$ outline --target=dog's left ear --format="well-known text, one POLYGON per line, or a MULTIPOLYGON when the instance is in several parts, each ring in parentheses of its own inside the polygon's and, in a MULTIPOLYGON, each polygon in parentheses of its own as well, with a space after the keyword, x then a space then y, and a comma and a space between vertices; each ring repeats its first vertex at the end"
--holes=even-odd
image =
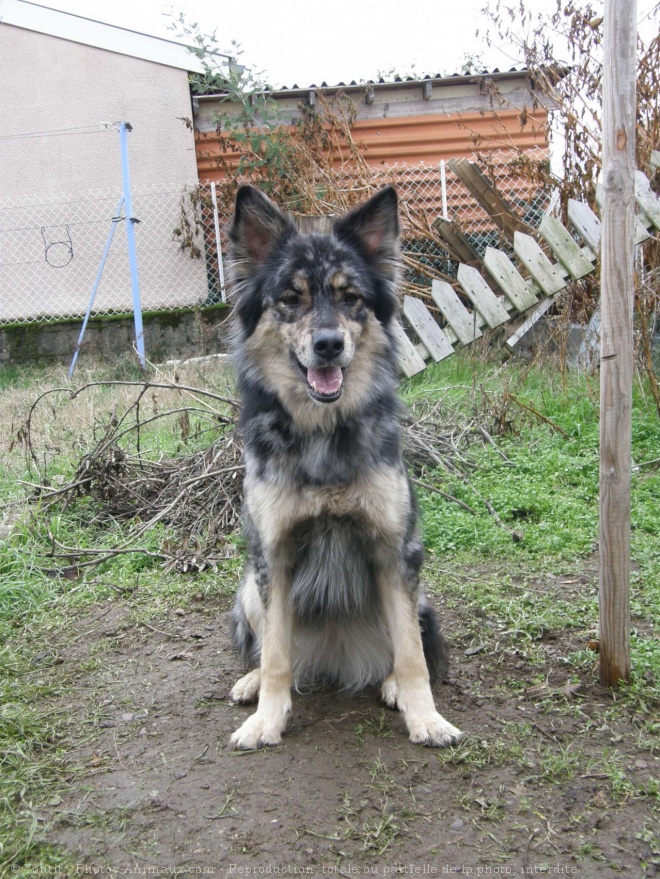
POLYGON ((393 187, 388 186, 357 208, 335 222, 334 229, 335 235, 341 239, 357 243, 365 256, 376 264, 377 269, 391 281, 396 281, 398 277, 398 243, 400 231, 397 194, 393 187))
POLYGON ((235 265, 235 275, 244 278, 254 273, 267 259, 277 242, 284 237, 296 232, 293 222, 278 209, 275 204, 258 189, 250 185, 242 185, 237 192, 233 222, 228 234, 233 246, 232 254, 235 265))

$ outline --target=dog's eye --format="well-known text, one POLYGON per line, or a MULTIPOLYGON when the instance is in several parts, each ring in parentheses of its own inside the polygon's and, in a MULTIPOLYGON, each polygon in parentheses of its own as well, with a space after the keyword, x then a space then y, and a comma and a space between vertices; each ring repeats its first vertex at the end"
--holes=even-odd
POLYGON ((355 294, 351 292, 345 292, 343 296, 343 302, 347 305, 352 305, 357 302, 359 297, 355 294))
POLYGON ((299 305, 301 301, 300 295, 294 293, 290 293, 283 296, 279 299, 279 303, 291 308, 295 307, 299 305))

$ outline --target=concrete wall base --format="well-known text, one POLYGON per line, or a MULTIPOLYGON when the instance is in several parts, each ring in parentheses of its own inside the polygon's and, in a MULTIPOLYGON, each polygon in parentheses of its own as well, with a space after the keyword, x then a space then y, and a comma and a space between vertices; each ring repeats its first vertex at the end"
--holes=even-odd
MULTIPOLYGON (((221 305, 184 311, 150 313, 143 316, 146 358, 153 363, 226 352, 227 348, 227 319, 231 310, 226 306, 221 305)), ((0 326, 0 365, 13 365, 39 363, 71 363, 83 321, 73 320, 54 323, 0 326)), ((135 333, 132 315, 119 317, 100 317, 89 320, 77 363, 88 365, 90 361, 106 363, 132 356, 137 357, 133 349, 135 333)))

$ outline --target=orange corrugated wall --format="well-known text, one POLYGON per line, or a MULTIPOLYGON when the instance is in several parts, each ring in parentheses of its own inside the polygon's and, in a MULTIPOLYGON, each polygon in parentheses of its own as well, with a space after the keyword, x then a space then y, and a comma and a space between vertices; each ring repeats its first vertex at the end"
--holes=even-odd
MULTIPOLYGON (((375 166, 433 164, 445 159, 474 156, 475 151, 489 149, 511 151, 541 149, 547 150, 547 112, 540 108, 527 114, 523 125, 518 110, 508 110, 436 115, 357 120, 352 130, 354 141, 363 147, 363 154, 368 163, 375 166)), ((196 133, 198 174, 201 181, 222 179, 223 175, 217 164, 221 151, 217 136, 213 133, 196 133)), ((238 154, 225 153, 224 158, 231 163, 238 160, 238 154)), ((342 156, 336 156, 333 161, 338 168, 342 163, 342 156)))

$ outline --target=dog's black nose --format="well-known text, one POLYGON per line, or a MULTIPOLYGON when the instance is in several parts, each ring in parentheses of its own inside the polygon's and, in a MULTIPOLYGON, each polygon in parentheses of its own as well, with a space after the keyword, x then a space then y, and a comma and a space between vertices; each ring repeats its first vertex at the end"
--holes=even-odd
POLYGON ((342 335, 338 330, 321 330, 314 334, 312 342, 315 353, 326 360, 329 360, 340 355, 344 348, 344 341, 342 335))

